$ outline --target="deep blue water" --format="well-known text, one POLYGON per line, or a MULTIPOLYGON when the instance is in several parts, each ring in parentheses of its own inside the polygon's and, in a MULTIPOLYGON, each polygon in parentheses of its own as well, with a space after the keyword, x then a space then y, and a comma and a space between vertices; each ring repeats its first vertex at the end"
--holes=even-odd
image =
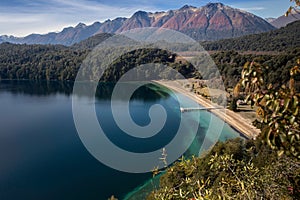
MULTIPOLYGON (((94 158, 85 148, 80 140, 75 127, 72 114, 72 83, 16 81, 0 81, 0 200, 29 200, 41 199, 45 200, 62 199, 78 200, 85 199, 106 199, 113 195, 121 199, 129 192, 152 177, 151 173, 138 174, 121 172, 107 167, 94 158)), ((116 145, 126 150, 139 153, 152 151, 163 148, 175 136, 180 118, 179 105, 176 98, 172 96, 168 90, 152 85, 148 85, 137 90, 131 98, 130 111, 132 118, 138 125, 144 126, 150 122, 148 112, 151 105, 159 103, 166 109, 168 116, 166 124, 160 132, 153 137, 145 139, 134 138, 123 133, 114 122, 110 108, 110 96, 113 88, 113 84, 101 84, 97 92, 96 105, 97 115, 109 139, 116 145)), ((194 121, 201 124, 196 139, 187 153, 190 154, 198 152, 204 135, 210 131, 207 131, 210 120, 220 120, 205 111, 200 118, 195 119, 189 118, 186 122, 194 121)), ((225 124, 220 140, 239 136, 234 130, 225 124)), ((89 98, 82 97, 83 106, 90 103, 89 98)), ((189 137, 187 123, 187 137, 189 137)), ((122 105, 122 99, 119 104, 122 105)))

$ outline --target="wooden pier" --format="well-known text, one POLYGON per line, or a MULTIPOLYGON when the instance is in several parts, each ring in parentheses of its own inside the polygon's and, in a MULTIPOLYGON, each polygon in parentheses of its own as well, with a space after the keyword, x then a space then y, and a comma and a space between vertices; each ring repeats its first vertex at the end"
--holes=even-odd
POLYGON ((180 111, 183 113, 186 112, 197 111, 201 111, 205 110, 203 111, 208 111, 218 109, 226 109, 223 107, 200 107, 188 108, 184 108, 180 107, 180 111))

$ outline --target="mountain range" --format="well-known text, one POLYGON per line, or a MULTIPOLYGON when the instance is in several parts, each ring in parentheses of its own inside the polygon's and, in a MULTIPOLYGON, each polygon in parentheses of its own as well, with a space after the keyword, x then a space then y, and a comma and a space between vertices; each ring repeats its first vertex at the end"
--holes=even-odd
POLYGON ((32 34, 25 37, 4 36, 0 36, 0 42, 2 42, 36 44, 55 44, 72 45, 99 33, 118 33, 136 28, 150 27, 167 28, 182 32, 199 41, 208 40, 216 40, 235 37, 274 30, 276 28, 265 20, 255 15, 245 11, 227 6, 221 3, 210 3, 202 7, 198 8, 186 5, 177 10, 171 10, 164 12, 160 12, 150 13, 152 12, 139 11, 135 13, 129 18, 118 18, 111 20, 106 20, 104 23, 96 22, 91 25, 86 25, 80 22, 77 26, 64 28, 60 33, 52 32, 44 35, 38 34, 32 34))

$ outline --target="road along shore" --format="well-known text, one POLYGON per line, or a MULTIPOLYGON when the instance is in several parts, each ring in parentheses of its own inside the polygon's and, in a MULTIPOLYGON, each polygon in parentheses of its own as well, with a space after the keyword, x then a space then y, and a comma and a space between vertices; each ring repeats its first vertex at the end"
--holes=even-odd
POLYGON ((176 81, 167 81, 161 80, 159 81, 153 81, 153 82, 168 88, 173 91, 176 92, 180 93, 188 97, 196 102, 202 106, 206 108, 212 113, 219 117, 232 127, 245 136, 250 139, 254 139, 259 135, 260 131, 260 130, 253 126, 252 123, 247 120, 237 113, 234 112, 228 109, 221 109, 223 110, 215 109, 208 109, 217 106, 210 101, 201 96, 189 91, 180 84, 180 82, 175 80, 176 81))

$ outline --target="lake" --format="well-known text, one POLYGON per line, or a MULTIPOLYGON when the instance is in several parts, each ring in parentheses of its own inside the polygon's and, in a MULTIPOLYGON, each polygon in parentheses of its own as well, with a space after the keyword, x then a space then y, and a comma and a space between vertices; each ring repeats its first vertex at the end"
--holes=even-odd
MULTIPOLYGON (((112 194, 121 199, 127 194, 153 177, 151 173, 131 173, 121 172, 106 166, 93 157, 86 149, 79 137, 74 124, 72 112, 72 82, 42 82, 20 81, 8 81, 1 80, 0 86, 0 200, 15 200, 20 199, 24 200, 41 199, 45 200, 62 199, 78 200, 85 199, 93 200, 108 199, 112 194)), ((140 153, 152 151, 162 148, 174 138, 180 119, 180 107, 176 98, 165 88, 152 84, 145 85, 137 90, 133 95, 130 101, 130 113, 135 123, 141 126, 147 125, 150 121, 148 114, 150 107, 154 104, 159 104, 164 107, 168 115, 166 123, 161 131, 153 137, 144 139, 131 137, 123 133, 114 122, 112 115, 110 98, 114 84, 99 84, 96 96, 96 102, 95 106, 98 118, 101 122, 103 130, 107 132, 107 137, 117 146, 128 151, 140 153)), ((221 120, 204 111, 199 118, 186 118, 185 123, 193 121, 200 124, 196 138, 185 155, 198 154, 204 135, 209 134, 208 127, 211 120, 221 120)), ((220 140, 237 137, 238 133, 226 124, 222 130, 220 140)), ((82 96, 81 101, 83 106, 91 104, 89 97, 82 96)), ((118 104, 123 105, 122 98, 118 104)), ((186 127, 188 138, 188 123, 186 127)), ((186 105, 190 104, 187 98, 186 105)))

